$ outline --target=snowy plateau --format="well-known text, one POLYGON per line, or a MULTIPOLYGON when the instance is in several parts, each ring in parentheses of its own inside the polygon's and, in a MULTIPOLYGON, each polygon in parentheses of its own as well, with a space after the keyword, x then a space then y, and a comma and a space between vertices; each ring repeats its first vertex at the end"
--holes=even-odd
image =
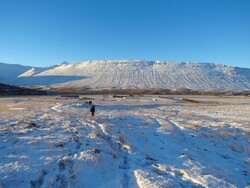
POLYGON ((120 187, 125 188, 166 188, 170 187, 177 188, 190 187, 201 188, 205 187, 236 188, 250 187, 250 99, 246 97, 232 96, 228 97, 210 96, 188 96, 191 101, 199 101, 199 103, 189 102, 180 98, 184 96, 160 96, 128 97, 124 99, 105 98, 101 96, 91 96, 96 108, 95 118, 90 117, 89 106, 84 101, 76 99, 57 99, 51 96, 37 97, 0 97, 0 188, 16 187, 25 188, 49 187, 104 188, 120 187))
POLYGON ((70 87, 75 88, 84 87, 96 89, 116 88, 121 89, 186 89, 202 91, 235 90, 250 90, 250 69, 222 65, 209 63, 191 63, 169 62, 152 61, 106 60, 100 60, 98 61, 92 61, 76 63, 65 63, 51 67, 41 68, 23 66, 0 63, 0 83, 21 86, 38 86, 61 87, 70 87))

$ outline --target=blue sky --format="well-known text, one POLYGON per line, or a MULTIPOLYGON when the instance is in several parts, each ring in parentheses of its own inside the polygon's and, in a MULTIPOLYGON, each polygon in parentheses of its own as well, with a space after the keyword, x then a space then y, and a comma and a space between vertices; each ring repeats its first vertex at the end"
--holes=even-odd
POLYGON ((250 68, 250 0, 0 0, 0 62, 37 66, 47 66, 60 63, 64 61, 71 62, 104 59, 159 60, 188 62, 192 61, 216 63, 250 68))

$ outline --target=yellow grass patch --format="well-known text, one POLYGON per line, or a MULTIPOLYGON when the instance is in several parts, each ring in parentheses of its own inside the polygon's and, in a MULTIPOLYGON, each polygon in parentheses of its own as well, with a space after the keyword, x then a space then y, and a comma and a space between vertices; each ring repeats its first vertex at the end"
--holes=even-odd
POLYGON ((194 103, 200 103, 200 102, 195 100, 184 98, 182 100, 183 102, 194 103))
POLYGON ((94 130, 88 135, 92 138, 95 138, 100 137, 100 133, 98 131, 94 130))
POLYGON ((225 137, 229 136, 231 134, 228 132, 220 132, 219 135, 225 137))
POLYGON ((198 124, 190 124, 190 127, 197 128, 201 126, 198 124))

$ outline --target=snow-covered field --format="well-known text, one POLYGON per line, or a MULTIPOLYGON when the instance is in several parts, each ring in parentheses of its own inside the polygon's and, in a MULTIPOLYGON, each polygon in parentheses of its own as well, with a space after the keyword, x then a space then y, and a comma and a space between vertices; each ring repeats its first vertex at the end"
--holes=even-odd
POLYGON ((102 99, 102 96, 95 96, 94 104, 97 105, 95 119, 90 118, 89 106, 82 101, 74 99, 58 100, 54 97, 6 98, 0 98, 0 187, 151 187, 250 187, 250 98, 244 98, 192 97, 202 103, 191 103, 179 101, 180 96, 171 98, 160 98, 153 96, 128 98, 124 100, 118 99, 102 99))

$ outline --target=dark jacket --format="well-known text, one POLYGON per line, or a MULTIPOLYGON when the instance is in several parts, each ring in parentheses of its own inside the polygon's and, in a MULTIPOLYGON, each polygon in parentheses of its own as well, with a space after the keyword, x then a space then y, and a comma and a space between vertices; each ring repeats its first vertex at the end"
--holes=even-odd
POLYGON ((92 105, 91 110, 90 108, 90 112, 94 113, 95 111, 95 105, 92 105))

